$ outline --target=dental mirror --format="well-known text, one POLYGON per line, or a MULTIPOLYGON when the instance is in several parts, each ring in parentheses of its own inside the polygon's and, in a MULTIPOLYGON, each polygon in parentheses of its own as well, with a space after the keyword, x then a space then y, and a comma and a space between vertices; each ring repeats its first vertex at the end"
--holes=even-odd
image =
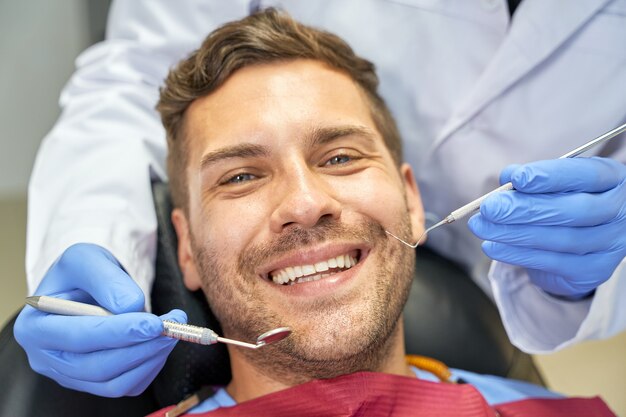
POLYGON ((238 341, 221 337, 217 337, 217 341, 244 347, 252 349, 257 349, 264 346, 283 340, 291 334, 291 329, 287 327, 281 327, 266 332, 258 336, 255 344, 238 341))
POLYGON ((269 331, 262 334, 257 338, 257 345, 262 345, 260 346, 266 345, 280 341, 288 337, 291 333, 291 329, 287 327, 281 327, 269 331))

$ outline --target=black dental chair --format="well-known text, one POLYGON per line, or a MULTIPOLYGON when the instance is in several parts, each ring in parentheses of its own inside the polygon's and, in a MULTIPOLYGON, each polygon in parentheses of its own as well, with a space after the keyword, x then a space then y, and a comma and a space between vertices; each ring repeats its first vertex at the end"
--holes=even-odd
MULTIPOLYGON (((543 381, 530 356, 520 351, 509 342, 494 305, 461 268, 427 249, 417 248, 417 268, 410 297, 405 310, 404 318, 407 352, 437 358, 451 367, 529 381, 543 386, 543 381)), ((142 416, 168 405, 178 402, 204 385, 225 384, 230 378, 228 354, 222 344, 206 347, 189 343, 179 343, 170 356, 164 368, 146 391, 139 396, 112 399, 99 397, 66 389, 30 369, 26 355, 13 337, 14 317, 0 332, 0 374, 6 385, 0 392, 0 417, 22 417, 123 416, 127 417, 142 416)), ((152 292, 153 313, 161 314, 177 307, 188 313, 189 323, 209 327, 219 332, 219 326, 201 292, 191 293, 184 287, 176 258, 176 236, 170 221, 171 204, 167 184, 153 184, 153 192, 159 225, 155 283, 152 292)))

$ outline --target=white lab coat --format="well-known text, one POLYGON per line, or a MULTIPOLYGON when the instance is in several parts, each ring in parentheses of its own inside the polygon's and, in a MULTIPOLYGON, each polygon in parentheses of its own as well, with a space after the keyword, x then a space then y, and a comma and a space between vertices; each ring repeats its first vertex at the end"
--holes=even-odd
MULTIPOLYGON (((570 2, 551 0, 524 0, 511 23, 505 0, 470 0, 184 1, 126 0, 113 4, 107 30, 107 40, 86 50, 77 60, 77 70, 61 95, 62 116, 45 139, 39 151, 29 189, 27 273, 31 293, 62 250, 77 242, 92 242, 109 249, 149 295, 155 252, 156 223, 149 186, 151 178, 166 179, 164 132, 154 108, 161 83, 171 65, 199 45, 208 32, 224 22, 245 16, 253 6, 280 4, 297 19, 333 31, 346 39, 359 54, 375 62, 381 79, 381 91, 397 119, 405 144, 405 158, 413 164, 429 220, 435 220, 496 186, 500 170, 508 164, 553 158, 626 121, 626 0, 590 0, 570 2)), ((626 295, 626 269, 622 265, 608 282, 599 287, 592 300, 573 302, 549 297, 531 284, 523 269, 495 263, 487 281, 488 259, 481 253, 479 240, 470 233, 463 221, 433 231, 427 244, 463 263, 486 290, 493 293, 512 343, 529 352, 550 352, 584 339, 607 337, 626 328, 626 304, 618 301, 626 295)), ((622 139, 594 153, 626 161, 626 145, 622 139)))

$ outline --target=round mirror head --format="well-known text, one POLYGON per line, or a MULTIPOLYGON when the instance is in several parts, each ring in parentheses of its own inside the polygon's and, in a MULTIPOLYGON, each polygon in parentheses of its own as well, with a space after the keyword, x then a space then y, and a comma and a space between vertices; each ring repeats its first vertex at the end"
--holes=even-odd
POLYGON ((257 345, 265 345, 277 342, 283 340, 291 334, 291 329, 287 327, 281 327, 269 331, 262 334, 257 338, 257 345))

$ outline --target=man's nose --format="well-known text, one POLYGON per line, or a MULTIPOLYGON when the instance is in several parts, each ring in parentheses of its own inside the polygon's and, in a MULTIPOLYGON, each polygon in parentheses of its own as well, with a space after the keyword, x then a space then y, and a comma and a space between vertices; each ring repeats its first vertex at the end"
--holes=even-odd
POLYGON ((298 167, 290 172, 288 176, 278 184, 273 197, 277 203, 270 217, 271 229, 274 233, 279 233, 289 226, 296 225, 306 228, 314 227, 323 217, 339 218, 341 213, 341 205, 335 197, 335 190, 320 174, 313 171, 308 167, 298 167))

